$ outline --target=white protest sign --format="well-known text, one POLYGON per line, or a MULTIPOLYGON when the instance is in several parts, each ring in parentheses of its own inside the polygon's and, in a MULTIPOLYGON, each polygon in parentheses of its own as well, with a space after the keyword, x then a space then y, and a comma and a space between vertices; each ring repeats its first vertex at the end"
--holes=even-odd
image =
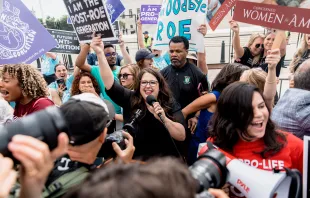
POLYGON ((303 198, 307 198, 309 197, 310 183, 309 167, 310 167, 309 153, 310 147, 309 145, 310 141, 310 136, 304 136, 303 142, 304 142, 303 160, 303 194, 303 198))
POLYGON ((184 36, 189 40, 190 46, 189 50, 193 51, 204 52, 204 48, 203 35, 197 31, 197 30, 200 25, 205 23, 207 5, 205 0, 163 0, 161 10, 159 16, 156 33, 154 40, 153 49, 166 50, 169 48, 169 41, 175 36, 184 36))

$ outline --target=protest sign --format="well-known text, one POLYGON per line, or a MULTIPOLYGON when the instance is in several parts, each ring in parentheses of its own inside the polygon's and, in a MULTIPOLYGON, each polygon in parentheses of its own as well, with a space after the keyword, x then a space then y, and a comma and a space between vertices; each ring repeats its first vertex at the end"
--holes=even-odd
POLYGON ((159 13, 161 8, 161 5, 141 5, 140 14, 140 18, 141 24, 157 24, 158 20, 159 13))
POLYGON ((0 14, 0 64, 28 63, 28 64, 33 62, 43 54, 51 49, 57 45, 56 41, 53 38, 48 32, 20 0, 3 0, 3 10, 0 14))
POLYGON ((63 0, 70 16, 71 20, 80 42, 91 42, 93 32, 96 32, 97 34, 101 34, 103 41, 113 39, 115 35, 112 26, 107 10, 102 0, 94 0, 90 1, 80 0, 63 0))
POLYGON ((208 7, 206 15, 206 18, 209 25, 212 30, 215 30, 223 19, 235 4, 236 2, 236 0, 207 0, 208 2, 208 7))
POLYGON ((79 54, 80 52, 80 47, 78 39, 76 33, 72 31, 66 31, 51 29, 47 29, 57 42, 58 43, 56 47, 49 51, 51 51, 52 52, 70 54, 79 54))
POLYGON ((120 28, 119 21, 115 21, 113 24, 113 28, 115 33, 115 37, 116 36, 114 40, 106 41, 105 40, 104 44, 118 44, 118 39, 119 41, 118 36, 119 38, 120 28))
POLYGON ((68 16, 67 19, 67 24, 72 24, 72 22, 70 18, 70 16, 68 16))
POLYGON ((154 42, 153 49, 166 50, 169 48, 169 40, 175 36, 182 36, 186 37, 189 41, 190 45, 190 50, 193 51, 204 52, 204 48, 203 35, 197 31, 197 30, 200 25, 205 23, 205 17, 207 6, 202 0, 193 1, 191 0, 163 0, 158 22, 157 27, 156 34, 154 38, 154 42))
POLYGON ((310 164, 309 156, 310 150, 310 136, 304 136, 304 140, 303 141, 304 145, 303 158, 303 189, 303 196, 304 198, 308 198, 310 196, 309 191, 310 193, 310 174, 309 170, 310 164))
POLYGON ((0 0, 0 12, 4 11, 3 10, 3 0, 0 0))
MULTIPOLYGON (((268 4, 262 3, 257 3, 242 1, 238 1, 235 8, 239 12, 235 12, 233 18, 234 20, 255 25, 276 29, 283 30, 287 30, 293 32, 310 33, 310 10, 300 7, 307 4, 302 4, 298 5, 299 7, 291 7, 275 5, 268 4)), ((304 1, 303 3, 308 3, 304 1)))
POLYGON ((121 14, 125 11, 125 7, 124 6, 120 0, 105 0, 105 2, 108 12, 110 16, 111 22, 114 23, 121 14))

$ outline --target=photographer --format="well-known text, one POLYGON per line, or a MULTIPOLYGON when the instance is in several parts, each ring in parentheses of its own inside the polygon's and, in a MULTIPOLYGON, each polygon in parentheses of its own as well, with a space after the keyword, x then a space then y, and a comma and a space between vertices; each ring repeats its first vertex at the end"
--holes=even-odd
MULTIPOLYGON (((66 198, 94 198, 98 197, 105 198, 179 198, 195 198, 196 194, 196 182, 188 169, 185 165, 181 165, 178 160, 168 157, 150 160, 147 164, 136 164, 138 163, 124 164, 114 163, 109 165, 103 169, 99 169, 85 179, 85 182, 80 185, 67 195, 66 198)), ((209 193, 211 194, 216 198, 228 198, 226 194, 223 191, 214 189, 209 189, 209 193)))
MULTIPOLYGON (((58 137, 58 147, 50 152, 48 148, 47 144, 32 137, 23 135, 17 135, 13 137, 11 142, 9 143, 8 148, 15 158, 21 163, 19 175, 19 182, 21 187, 19 193, 19 197, 24 198, 35 198, 40 197, 46 180, 48 175, 52 169, 56 159, 67 152, 67 146, 69 141, 68 137, 65 133, 61 133, 58 137)), ((8 197, 11 188, 16 181, 17 174, 13 168, 13 161, 9 158, 4 158, 0 154, 0 198, 4 198, 8 197)))
MULTIPOLYGON (((90 93, 86 93, 74 96, 60 108, 64 119, 67 123, 66 126, 68 129, 67 133, 70 135, 70 143, 67 154, 56 161, 52 170, 47 179, 42 196, 52 198, 63 196, 70 188, 82 182, 89 172, 97 167, 94 163, 100 150, 102 153, 102 146, 105 141, 107 130, 107 122, 114 114, 112 105, 108 106, 105 102, 95 95, 90 93)), ((113 148, 119 159, 125 162, 130 162, 132 158, 134 150, 133 142, 132 138, 129 134, 124 132, 123 135, 128 140, 125 140, 126 145, 126 149, 122 150, 116 143, 113 143, 113 148)), ((11 192, 13 196, 18 196, 18 188, 11 192)))
POLYGON ((184 118, 177 103, 174 101, 166 82, 160 73, 150 68, 143 69, 139 74, 138 78, 139 84, 139 88, 132 91, 121 86, 115 81, 113 75, 103 51, 103 44, 99 34, 99 36, 93 38, 91 45, 97 55, 99 63, 101 77, 106 87, 107 93, 111 98, 114 101, 123 108, 124 122, 125 124, 130 122, 134 114, 138 109, 142 111, 142 115, 137 122, 135 128, 136 128, 135 135, 134 144, 136 148, 135 157, 143 158, 141 159, 144 160, 153 156, 175 156, 182 157, 176 146, 174 141, 184 141, 185 137, 184 118), (159 101, 152 105, 147 104, 146 98, 151 95, 159 101), (161 114, 161 119, 159 114, 161 114))

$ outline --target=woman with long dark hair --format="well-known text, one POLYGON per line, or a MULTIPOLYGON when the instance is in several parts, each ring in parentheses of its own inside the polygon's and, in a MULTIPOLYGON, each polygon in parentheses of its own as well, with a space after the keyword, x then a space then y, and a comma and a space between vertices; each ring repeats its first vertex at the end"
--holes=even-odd
POLYGON ((191 132, 193 133, 192 138, 190 142, 189 149, 189 154, 188 158, 189 164, 193 164, 197 159, 197 152, 199 144, 206 141, 209 136, 208 129, 208 124, 213 114, 216 109, 218 99, 222 92, 225 87, 234 82, 239 81, 240 77, 244 71, 251 69, 246 66, 237 63, 229 64, 224 66, 220 72, 213 81, 211 87, 212 91, 198 98, 181 110, 185 118, 192 113, 196 112, 201 110, 198 119, 196 130, 191 132))
POLYGON ((144 160, 150 157, 157 156, 180 156, 180 152, 177 148, 175 141, 184 141, 185 137, 184 118, 180 110, 180 106, 174 101, 171 93, 166 82, 161 74, 152 68, 146 68, 141 71, 138 76, 139 87, 132 91, 121 86, 114 78, 103 52, 103 43, 100 37, 93 37, 91 45, 97 55, 99 63, 101 77, 105 84, 107 93, 113 101, 123 108, 124 124, 129 123, 137 110, 143 111, 135 124, 134 144, 136 149, 134 157, 138 157, 144 160), (146 101, 147 96, 153 95, 157 100, 153 105, 149 105, 146 101))
MULTIPOLYGON (((299 170, 302 174, 303 168, 303 141, 289 133, 278 131, 270 118, 270 111, 266 105, 262 94, 255 86, 240 82, 235 82, 227 87, 222 93, 218 100, 217 109, 214 113, 209 131, 211 137, 210 139, 215 145, 246 163, 257 168, 271 171, 275 168, 282 170, 285 168, 293 168, 299 170)), ((236 198, 236 195, 231 196, 236 198)))

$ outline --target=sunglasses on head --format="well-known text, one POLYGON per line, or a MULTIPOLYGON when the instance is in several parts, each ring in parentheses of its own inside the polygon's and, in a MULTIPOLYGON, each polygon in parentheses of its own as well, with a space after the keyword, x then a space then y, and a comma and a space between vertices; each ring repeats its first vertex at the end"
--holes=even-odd
POLYGON ((255 48, 260 48, 258 47, 264 48, 264 44, 257 44, 256 43, 255 48))
POLYGON ((123 73, 125 74, 119 74, 118 77, 120 80, 122 78, 126 80, 129 78, 127 77, 133 75, 131 74, 123 73))
POLYGON ((112 53, 106 53, 105 55, 106 57, 115 56, 118 54, 114 52, 112 53))

